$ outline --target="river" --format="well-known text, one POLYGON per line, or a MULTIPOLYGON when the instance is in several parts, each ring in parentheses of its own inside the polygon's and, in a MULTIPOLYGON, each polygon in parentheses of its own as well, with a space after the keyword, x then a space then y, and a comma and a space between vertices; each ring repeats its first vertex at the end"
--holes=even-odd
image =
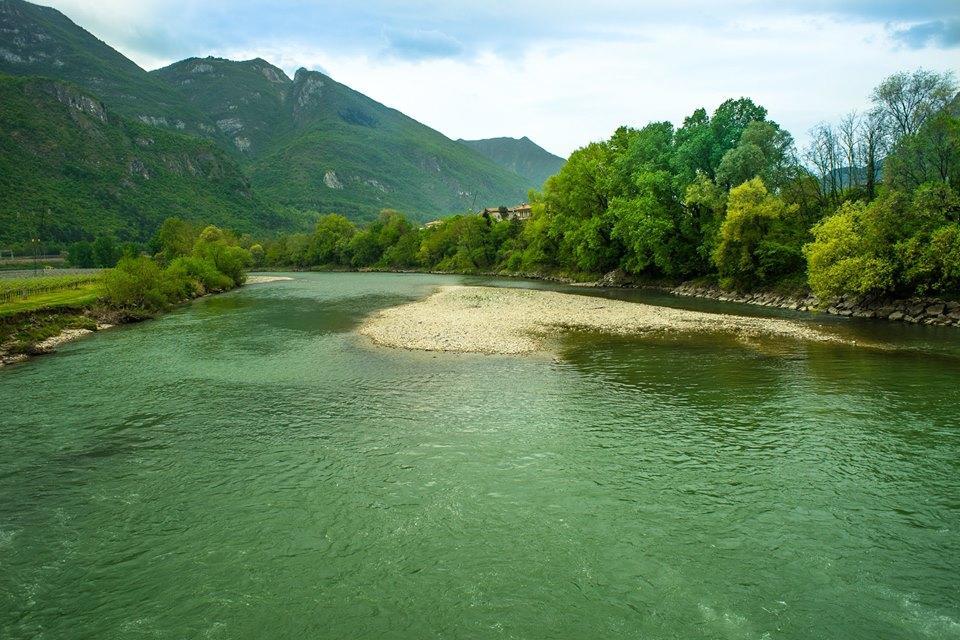
MULTIPOLYGON (((368 312, 427 295, 437 284, 480 283, 572 290, 542 283, 410 274, 294 274, 295 281, 252 286, 197 302, 154 321, 110 330, 64 347, 58 354, 0 370, 0 638, 628 638, 833 639, 960 638, 960 331, 775 313, 903 347, 887 352, 833 344, 741 343, 713 336, 642 339, 572 334, 560 342, 556 356, 511 357, 405 352, 375 347, 353 331, 368 312)), ((586 292, 708 310, 765 315, 772 311, 640 292, 586 292)))

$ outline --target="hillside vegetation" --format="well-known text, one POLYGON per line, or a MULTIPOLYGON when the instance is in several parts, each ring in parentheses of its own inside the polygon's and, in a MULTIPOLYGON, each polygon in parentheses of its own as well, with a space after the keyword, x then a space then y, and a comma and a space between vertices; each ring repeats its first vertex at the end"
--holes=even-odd
POLYGON ((535 183, 456 143, 436 131, 337 82, 322 73, 300 69, 292 80, 281 70, 260 59, 242 62, 210 58, 185 60, 152 73, 180 89, 192 104, 211 116, 246 160, 254 186, 267 197, 286 206, 323 211, 335 211, 359 220, 372 219, 382 207, 402 209, 418 220, 470 208, 476 204, 503 204, 520 202, 535 183))
POLYGON ((193 220, 202 219, 242 231, 261 232, 294 227, 293 221, 274 212, 254 191, 240 168, 211 141, 180 134, 119 117, 92 96, 72 85, 51 80, 0 76, 0 244, 23 244, 33 237, 69 242, 109 233, 121 240, 146 241, 163 219, 174 214, 193 220))
POLYGON ((193 107, 174 89, 159 79, 151 76, 132 61, 71 21, 58 10, 18 0, 0 0, 0 32, 11 35, 0 42, 0 73, 22 76, 42 76, 69 81, 91 92, 118 114, 147 123, 208 137, 217 134, 209 118, 193 107))
POLYGON ((473 149, 502 167, 523 176, 540 189, 549 176, 556 175, 566 160, 547 151, 526 137, 517 138, 501 137, 477 140, 459 140, 459 142, 473 149))

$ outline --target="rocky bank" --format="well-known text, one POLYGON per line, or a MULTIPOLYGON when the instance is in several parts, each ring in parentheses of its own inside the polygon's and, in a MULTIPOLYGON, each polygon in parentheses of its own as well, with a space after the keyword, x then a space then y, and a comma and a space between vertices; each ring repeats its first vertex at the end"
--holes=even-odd
POLYGON ((825 302, 811 295, 801 298, 784 296, 773 293, 741 293, 725 291, 715 286, 692 283, 685 283, 670 290, 674 295, 712 299, 723 302, 732 302, 805 311, 817 311, 844 317, 884 320, 916 324, 960 327, 960 301, 951 301, 935 298, 894 299, 886 297, 872 297, 860 299, 845 297, 825 302))

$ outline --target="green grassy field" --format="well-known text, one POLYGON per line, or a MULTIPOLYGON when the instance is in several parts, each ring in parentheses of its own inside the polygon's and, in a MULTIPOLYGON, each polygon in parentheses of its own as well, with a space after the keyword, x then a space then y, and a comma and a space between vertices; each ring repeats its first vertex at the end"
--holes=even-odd
POLYGON ((37 311, 85 307, 95 302, 102 292, 99 275, 69 275, 45 277, 0 280, 0 318, 37 311))
POLYGON ((34 344, 59 333, 64 329, 73 328, 96 329, 96 321, 82 314, 86 308, 92 306, 102 294, 102 283, 98 275, 88 274, 0 280, 0 350, 12 353, 29 353, 34 344))
POLYGON ((89 283, 74 289, 65 289, 34 294, 24 298, 0 304, 0 318, 18 314, 49 309, 80 308, 90 305, 100 297, 102 291, 100 283, 89 283))

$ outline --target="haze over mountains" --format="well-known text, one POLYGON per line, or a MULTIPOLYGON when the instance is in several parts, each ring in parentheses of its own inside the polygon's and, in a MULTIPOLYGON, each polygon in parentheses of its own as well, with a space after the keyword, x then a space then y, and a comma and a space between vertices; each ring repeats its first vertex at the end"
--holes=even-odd
POLYGON ((339 212, 358 221, 373 218, 381 208, 396 208, 421 221, 482 206, 519 203, 563 162, 525 139, 512 146, 502 140, 460 143, 319 73, 301 68, 292 79, 262 58, 240 62, 214 58, 191 58, 149 73, 53 9, 17 0, 0 0, 0 127, 3 175, 0 179, 0 242, 18 242, 36 233, 62 242, 113 230, 122 239, 145 239, 165 216, 176 215, 225 224, 250 232, 301 228, 309 223, 309 212, 339 212))

